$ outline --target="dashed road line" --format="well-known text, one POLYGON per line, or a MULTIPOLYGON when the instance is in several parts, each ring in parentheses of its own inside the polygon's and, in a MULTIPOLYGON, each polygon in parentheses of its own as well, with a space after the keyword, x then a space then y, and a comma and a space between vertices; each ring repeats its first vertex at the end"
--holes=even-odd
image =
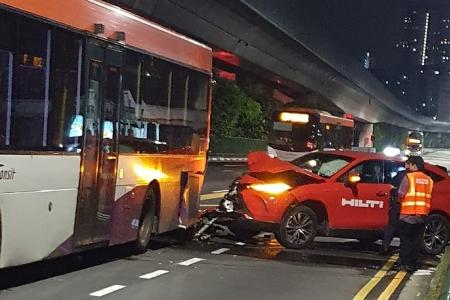
POLYGON ((142 275, 138 278, 147 279, 152 279, 159 276, 169 273, 169 271, 167 270, 159 270, 146 274, 142 275))
POLYGON ((237 167, 242 168, 240 167, 245 167, 248 165, 244 164, 224 164, 223 167, 237 167))
POLYGON ((201 261, 203 261, 206 259, 198 258, 193 258, 179 263, 177 264, 184 266, 189 266, 193 264, 197 263, 201 261))
POLYGON ((236 242, 235 245, 242 246, 244 246, 246 244, 242 242, 236 242))
POLYGON ((95 297, 101 297, 106 295, 117 291, 122 289, 126 287, 127 286, 121 285, 114 285, 97 291, 90 294, 88 295, 95 297))
POLYGON ((230 250, 230 248, 222 248, 218 249, 214 251, 210 252, 212 253, 210 254, 219 255, 226 252, 230 250))
POLYGON ((204 194, 200 196, 200 200, 202 201, 214 199, 223 198, 223 197, 226 193, 227 192, 222 192, 220 193, 216 193, 204 194))
POLYGON ((225 190, 220 190, 212 191, 212 193, 224 193, 228 192, 228 189, 223 189, 225 190))

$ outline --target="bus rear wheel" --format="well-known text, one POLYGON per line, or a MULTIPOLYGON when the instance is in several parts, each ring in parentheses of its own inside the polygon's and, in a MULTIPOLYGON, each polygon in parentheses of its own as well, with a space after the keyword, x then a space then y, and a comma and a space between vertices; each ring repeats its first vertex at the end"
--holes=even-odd
POLYGON ((155 212, 156 194, 153 188, 149 188, 142 211, 139 226, 137 239, 134 243, 134 250, 138 253, 142 253, 146 252, 149 243, 151 238, 155 221, 155 212))

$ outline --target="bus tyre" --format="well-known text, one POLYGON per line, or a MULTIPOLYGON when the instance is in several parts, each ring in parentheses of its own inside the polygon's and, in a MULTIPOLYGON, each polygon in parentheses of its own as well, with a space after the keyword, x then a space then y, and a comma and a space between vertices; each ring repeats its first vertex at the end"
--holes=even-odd
POLYGON ((317 233, 317 229, 318 223, 316 214, 313 210, 305 206, 298 206, 289 210, 285 215, 276 234, 276 238, 280 244, 287 248, 300 249, 307 247, 312 243, 317 233))
POLYGON ((423 237, 422 242, 422 250, 427 254, 432 255, 436 255, 444 251, 449 239, 449 227, 448 220, 444 216, 437 214, 431 214, 427 219, 425 223, 425 228, 423 237))
POLYGON ((146 252, 153 231, 153 227, 155 222, 155 212, 156 194, 153 188, 149 188, 142 211, 139 226, 137 239, 134 243, 134 250, 138 253, 142 253, 146 252))

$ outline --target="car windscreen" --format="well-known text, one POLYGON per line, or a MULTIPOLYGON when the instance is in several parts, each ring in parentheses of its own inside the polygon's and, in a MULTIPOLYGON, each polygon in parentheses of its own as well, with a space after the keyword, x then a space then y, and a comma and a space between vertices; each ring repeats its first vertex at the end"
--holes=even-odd
POLYGON ((335 174, 340 170, 349 164, 353 159, 349 157, 339 155, 322 153, 312 153, 301 157, 294 160, 291 163, 310 172, 314 173, 325 178, 329 178, 335 174))

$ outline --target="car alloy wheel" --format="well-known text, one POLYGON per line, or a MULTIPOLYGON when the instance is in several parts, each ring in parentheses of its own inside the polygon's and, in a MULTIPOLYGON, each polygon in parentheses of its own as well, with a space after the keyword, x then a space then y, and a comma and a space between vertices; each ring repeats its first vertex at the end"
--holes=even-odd
POLYGON ((441 253, 444 249, 448 242, 448 237, 449 231, 447 221, 444 217, 440 215, 435 214, 428 217, 425 228, 423 240, 423 245, 424 251, 428 254, 435 255, 441 253))
POLYGON ((299 206, 291 209, 285 216, 280 226, 279 232, 277 234, 278 241, 284 246, 288 248, 300 249, 308 246, 312 242, 316 235, 317 229, 317 217, 313 210, 304 206, 299 206))

